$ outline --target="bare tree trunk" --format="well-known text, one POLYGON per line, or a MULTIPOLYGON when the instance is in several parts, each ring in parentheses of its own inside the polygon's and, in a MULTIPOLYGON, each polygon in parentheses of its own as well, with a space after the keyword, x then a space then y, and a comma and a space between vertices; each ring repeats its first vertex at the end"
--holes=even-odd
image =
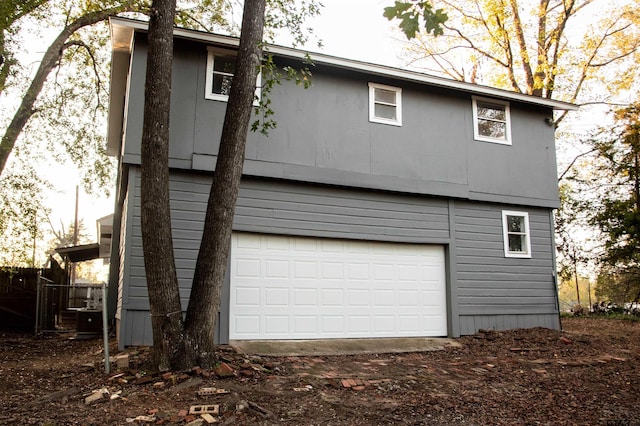
POLYGON ((239 50, 222 132, 220 147, 206 214, 203 236, 198 256, 185 324, 187 358, 193 363, 209 368, 215 361, 214 342, 216 321, 220 305, 222 287, 227 265, 234 214, 243 167, 247 134, 250 121, 255 91, 255 84, 262 55, 261 47, 264 24, 265 0, 245 0, 239 50))
POLYGON ((20 105, 0 142, 0 176, 1 176, 7 161, 19 136, 30 118, 35 112, 34 105, 50 72, 58 65, 63 53, 71 44, 67 43, 68 38, 81 28, 92 25, 120 12, 132 10, 131 1, 127 1, 121 6, 89 13, 84 15, 67 25, 49 47, 45 53, 28 89, 23 97, 20 105))
POLYGON ((155 366, 160 370, 179 369, 183 367, 184 357, 182 310, 174 258, 170 211, 169 182, 169 125, 171 82, 173 51, 173 29, 176 5, 176 0, 154 0, 151 8, 148 38, 149 42, 145 88, 144 118, 141 151, 141 226, 145 268, 151 315, 153 335, 153 357, 155 366))

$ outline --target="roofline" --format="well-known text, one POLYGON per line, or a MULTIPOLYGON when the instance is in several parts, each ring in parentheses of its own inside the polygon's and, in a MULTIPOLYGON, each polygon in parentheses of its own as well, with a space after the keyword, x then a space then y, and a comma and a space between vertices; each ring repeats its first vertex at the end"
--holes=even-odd
MULTIPOLYGON (((477 95, 497 98, 553 108, 555 110, 579 110, 578 106, 572 103, 539 97, 481 85, 434 76, 414 71, 322 54, 281 46, 268 44, 265 50, 275 55, 290 58, 304 60, 308 57, 315 63, 328 65, 347 70, 351 70, 379 76, 392 78, 455 90, 477 95)), ((112 50, 130 50, 134 31, 148 31, 148 22, 118 17, 111 17, 112 50)), ((232 47, 238 47, 239 39, 234 37, 175 27, 174 32, 174 37, 232 47)))

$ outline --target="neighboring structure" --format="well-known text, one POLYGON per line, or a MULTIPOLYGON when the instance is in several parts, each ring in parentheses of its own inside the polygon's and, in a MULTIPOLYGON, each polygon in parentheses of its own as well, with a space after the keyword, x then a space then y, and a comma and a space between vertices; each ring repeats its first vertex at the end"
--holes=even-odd
MULTIPOLYGON (((413 336, 456 336, 475 333, 479 328, 559 327, 553 236, 553 210, 559 206, 554 139, 553 110, 574 110, 574 105, 362 62, 313 54, 313 87, 307 90, 285 81, 270 94, 278 125, 267 138, 256 132, 249 135, 244 172, 235 217, 230 260, 216 336, 221 343, 241 339, 302 339, 413 336)), ((170 161, 174 248, 183 304, 186 309, 226 104, 226 95, 233 72, 237 39, 176 28, 172 95, 170 161)), ((140 229, 140 151, 147 44, 145 23, 115 18, 111 22, 113 53, 108 143, 109 153, 119 158, 118 191, 113 231, 111 288, 117 288, 120 346, 152 343, 140 229)), ((268 48, 279 66, 300 67, 304 52, 273 46, 268 48)))

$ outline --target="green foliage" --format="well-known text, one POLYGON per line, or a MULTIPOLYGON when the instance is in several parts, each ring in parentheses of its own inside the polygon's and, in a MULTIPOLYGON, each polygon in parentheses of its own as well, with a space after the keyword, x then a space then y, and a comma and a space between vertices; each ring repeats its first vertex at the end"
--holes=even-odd
POLYGON ((409 40, 415 38, 420 29, 421 20, 427 35, 432 33, 436 36, 444 34, 443 25, 447 20, 449 16, 441 9, 434 10, 432 4, 426 1, 402 1, 396 0, 394 6, 385 7, 383 15, 390 21, 395 19, 399 20, 399 26, 409 40))
POLYGON ((18 72, 14 69, 18 66, 18 62, 15 56, 15 50, 20 48, 20 43, 15 39, 21 28, 21 23, 24 17, 30 14, 34 14, 40 11, 48 0, 4 0, 0 2, 0 59, 0 95, 5 90, 7 83, 18 72))
POLYGON ((313 28, 305 26, 306 20, 319 15, 323 5, 317 0, 267 0, 267 10, 265 16, 265 30, 266 40, 272 40, 277 33, 283 30, 289 33, 292 37, 294 47, 301 46, 305 44, 313 34, 313 28))
POLYGON ((572 184, 580 188, 580 198, 574 203, 575 209, 587 213, 587 224, 599 231, 600 253, 596 260, 599 271, 597 286, 597 299, 622 303, 634 300, 640 296, 640 106, 633 105, 616 112, 616 126, 603 129, 588 142, 593 149, 593 158, 586 168, 577 168, 568 178, 572 184))
POLYGON ((597 199, 591 203, 593 214, 589 222, 600 230, 604 238, 605 253, 602 261, 611 266, 640 267, 640 106, 634 105, 617 112, 618 127, 611 132, 608 138, 593 142, 598 153, 597 172, 608 180, 608 185, 600 188, 597 199))
POLYGON ((261 96, 256 99, 257 103, 254 113, 257 118, 251 124, 251 131, 255 132, 258 131, 268 137, 269 131, 277 127, 277 122, 275 119, 275 112, 271 107, 271 103, 270 94, 274 87, 282 84, 282 80, 289 81, 294 81, 296 85, 300 86, 308 90, 312 85, 312 73, 308 67, 314 65, 307 53, 300 69, 289 66, 285 66, 280 69, 273 60, 273 56, 267 52, 261 66, 263 84, 261 88, 261 96))
MULTIPOLYGON (((277 122, 275 116, 276 112, 272 108, 270 93, 275 87, 281 85, 283 80, 288 81, 293 81, 298 85, 306 89, 310 87, 312 74, 309 67, 314 66, 307 53, 299 68, 288 66, 279 68, 273 60, 273 56, 269 53, 267 44, 263 43, 262 47, 265 53, 260 69, 262 84, 260 96, 256 101, 254 112, 256 118, 251 124, 251 131, 268 136, 269 132, 277 127, 277 122)), ((268 0, 265 18, 265 39, 271 42, 280 31, 287 31, 292 37, 293 47, 306 44, 313 35, 313 29, 305 26, 306 20, 319 15, 322 5, 317 0, 268 0)))
MULTIPOLYGON (((0 265, 9 266, 39 266, 42 259, 33 259, 33 242, 42 238, 43 234, 40 224, 48 213, 42 194, 42 189, 50 187, 50 184, 39 177, 35 169, 29 163, 23 163, 18 169, 0 176, 0 265)), ((37 257, 41 252, 35 252, 37 257)))
POLYGON ((613 302, 621 306, 627 302, 640 299, 640 268, 636 267, 621 267, 615 268, 605 265, 601 269, 597 278, 596 297, 600 300, 604 300, 613 302))
MULTIPOLYGON (((579 103, 609 101, 622 89, 624 95, 635 91, 640 38, 640 10, 634 0, 609 1, 605 0, 553 0, 537 1, 515 0, 429 0, 434 9, 443 8, 448 16, 442 37, 423 37, 418 33, 408 49, 413 65, 458 80, 492 86, 527 94, 579 103)), ((562 121, 565 113, 557 113, 556 122, 562 121)), ((408 13, 407 20, 415 19, 408 11, 399 13, 408 13)), ((399 4, 410 3, 406 0, 399 4)))

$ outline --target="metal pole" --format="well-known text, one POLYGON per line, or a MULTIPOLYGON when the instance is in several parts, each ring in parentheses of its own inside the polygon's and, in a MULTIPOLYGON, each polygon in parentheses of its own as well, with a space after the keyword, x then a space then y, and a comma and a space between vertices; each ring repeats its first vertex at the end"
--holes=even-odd
POLYGON ((41 286, 42 282, 41 277, 41 271, 38 271, 37 277, 36 290, 36 304, 35 327, 35 334, 38 335, 40 328, 40 308, 41 300, 40 302, 41 294, 41 286))
POLYGON ((110 373, 110 367, 109 344, 108 330, 107 317, 107 284, 103 282, 102 285, 102 310, 103 332, 104 346, 105 368, 105 373, 108 374, 110 373))

